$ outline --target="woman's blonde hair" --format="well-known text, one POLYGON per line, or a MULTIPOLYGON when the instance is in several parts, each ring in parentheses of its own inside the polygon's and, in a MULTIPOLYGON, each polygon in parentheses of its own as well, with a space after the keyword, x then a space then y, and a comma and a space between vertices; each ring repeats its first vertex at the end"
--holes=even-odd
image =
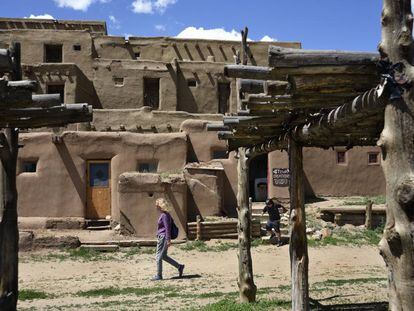
POLYGON ((160 207, 161 211, 169 213, 171 212, 171 208, 170 205, 166 199, 162 198, 158 198, 155 203, 157 204, 155 205, 160 207))

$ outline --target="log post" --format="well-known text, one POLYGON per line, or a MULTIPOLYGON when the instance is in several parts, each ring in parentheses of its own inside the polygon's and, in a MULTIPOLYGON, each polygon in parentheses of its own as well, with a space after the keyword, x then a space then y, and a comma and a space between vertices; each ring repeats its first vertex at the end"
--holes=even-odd
POLYGON ((256 298, 256 291, 257 289, 254 283, 251 253, 250 249, 251 247, 251 210, 249 207, 249 184, 248 159, 246 156, 246 149, 242 147, 238 149, 238 164, 237 168, 238 174, 238 191, 237 195, 238 211, 238 240, 239 246, 238 251, 239 273, 238 282, 240 298, 240 302, 254 302, 256 298))
POLYGON ((202 239, 201 217, 202 216, 198 215, 196 217, 196 240, 201 241, 202 239))
MULTIPOLYGON (((414 92, 412 86, 399 96, 398 91, 390 100, 385 109, 384 128, 378 143, 382 150, 382 165, 386 181, 386 197, 387 215, 383 237, 380 243, 380 252, 383 257, 388 269, 389 301, 389 310, 414 310, 414 240, 413 236, 414 216, 414 122, 413 114, 414 108, 414 92)), ((382 38, 379 47, 381 58, 394 64, 403 63, 402 73, 397 72, 399 82, 406 80, 414 81, 414 72, 412 64, 414 63, 414 45, 412 33, 413 19, 411 8, 411 0, 384 0, 382 15, 382 38)))
POLYGON ((2 196, 3 208, 2 219, 0 225, 0 310, 16 310, 18 295, 18 243, 19 237, 17 217, 17 200, 16 177, 16 169, 18 149, 18 129, 6 129, 4 134, 1 135, 1 160, 4 171, 3 190, 2 196))
POLYGON ((310 310, 309 302, 308 275, 308 265, 309 263, 307 245, 306 224, 304 198, 304 187, 303 164, 302 147, 296 143, 293 139, 289 139, 289 168, 291 173, 290 180, 290 244, 289 248, 291 264, 292 300, 292 310, 299 311, 306 311, 310 310))
POLYGON ((372 229, 372 210, 373 202, 370 200, 369 199, 366 205, 365 222, 365 228, 368 229, 372 229))

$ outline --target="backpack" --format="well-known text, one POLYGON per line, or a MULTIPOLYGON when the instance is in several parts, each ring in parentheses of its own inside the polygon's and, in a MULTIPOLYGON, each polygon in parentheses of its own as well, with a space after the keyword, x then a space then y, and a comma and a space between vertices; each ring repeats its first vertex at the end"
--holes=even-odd
POLYGON ((171 231, 170 233, 171 239, 176 239, 178 236, 179 230, 174 221, 172 217, 171 218, 171 231))

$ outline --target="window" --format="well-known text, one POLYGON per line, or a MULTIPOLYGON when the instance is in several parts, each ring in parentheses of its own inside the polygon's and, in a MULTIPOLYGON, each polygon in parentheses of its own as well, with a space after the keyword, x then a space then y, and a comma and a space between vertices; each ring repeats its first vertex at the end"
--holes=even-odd
POLYGON ((140 52, 135 52, 134 55, 135 59, 139 59, 140 57, 140 52))
POLYGON ((218 85, 218 101, 219 99, 218 111, 219 113, 224 114, 228 112, 229 110, 230 89, 230 83, 226 82, 219 82, 218 85))
POLYGON ((62 63, 63 61, 62 45, 45 45, 44 51, 45 53, 44 61, 47 63, 62 63))
POLYGON ((346 165, 347 162, 346 153, 345 151, 337 151, 336 154, 336 160, 337 164, 342 165, 346 165))
POLYGON ((64 95, 65 91, 65 87, 64 84, 49 84, 51 85, 47 85, 47 94, 60 94, 61 103, 64 103, 65 96, 64 95))
POLYGON ((148 106, 153 108, 154 109, 158 109, 159 107, 159 94, 160 82, 158 78, 144 78, 144 106, 148 106))
POLYGON ((73 45, 73 50, 76 51, 81 51, 81 45, 77 44, 75 45, 73 45))
POLYGON ((380 164, 379 157, 379 152, 369 152, 368 155, 368 165, 378 165, 380 164))
POLYGON ((187 85, 190 87, 197 87, 197 83, 196 79, 192 78, 188 79, 187 80, 187 85))
POLYGON ((124 84, 124 78, 115 77, 113 78, 115 86, 123 86, 124 84))
POLYGON ((228 156, 226 150, 213 150, 212 153, 212 159, 228 159, 228 156))
POLYGON ((138 163, 137 167, 137 171, 141 173, 156 173, 157 171, 157 167, 159 165, 155 162, 148 162, 144 163, 138 163))
POLYGON ((25 173, 35 173, 37 168, 37 161, 24 161, 22 164, 22 172, 25 173))

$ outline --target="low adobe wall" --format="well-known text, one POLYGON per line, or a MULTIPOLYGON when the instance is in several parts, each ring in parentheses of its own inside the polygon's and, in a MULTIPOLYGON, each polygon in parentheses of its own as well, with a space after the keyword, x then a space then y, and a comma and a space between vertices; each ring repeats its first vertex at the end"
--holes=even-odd
POLYGON ((157 221, 160 215, 155 206, 156 199, 161 198, 165 198, 170 202, 173 209, 171 214, 179 230, 178 240, 186 238, 187 212, 186 202, 187 192, 187 187, 183 175, 175 175, 163 176, 156 174, 143 174, 132 172, 122 174, 119 178, 119 200, 121 232, 143 238, 155 238, 157 229, 157 221))

